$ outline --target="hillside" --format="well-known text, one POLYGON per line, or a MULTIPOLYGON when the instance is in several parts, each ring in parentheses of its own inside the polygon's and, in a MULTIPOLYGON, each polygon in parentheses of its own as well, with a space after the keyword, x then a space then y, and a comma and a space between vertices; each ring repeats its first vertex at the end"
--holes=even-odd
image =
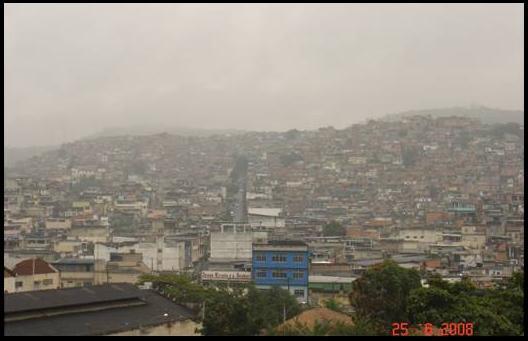
POLYGON ((508 123, 512 122, 515 123, 524 124, 524 112, 517 110, 506 110, 483 107, 484 106, 475 106, 473 107, 457 107, 407 111, 399 113, 389 114, 383 117, 382 120, 392 121, 396 121, 406 117, 416 116, 416 115, 436 117, 458 116, 472 118, 480 118, 481 122, 485 124, 508 123))
POLYGON ((38 156, 44 153, 55 150, 59 148, 58 146, 44 146, 40 147, 4 147, 4 168, 8 168, 16 166, 16 164, 22 161, 25 161, 33 157, 38 156))
POLYGON ((245 131, 232 129, 204 129, 180 127, 143 126, 131 126, 127 127, 109 127, 95 134, 86 137, 81 140, 83 140, 103 137, 126 136, 142 136, 166 133, 173 135, 186 136, 203 136, 203 137, 215 135, 224 135, 229 134, 234 135, 246 133, 245 131))

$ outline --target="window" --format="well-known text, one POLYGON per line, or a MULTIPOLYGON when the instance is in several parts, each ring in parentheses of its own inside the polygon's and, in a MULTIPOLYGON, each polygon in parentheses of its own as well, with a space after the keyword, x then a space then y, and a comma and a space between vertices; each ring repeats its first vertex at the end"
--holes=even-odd
POLYGON ((272 261, 275 262, 287 262, 287 258, 286 255, 278 254, 280 255, 273 255, 272 257, 272 261))
POLYGON ((43 282, 44 285, 52 285, 53 283, 53 279, 44 279, 43 282))
POLYGON ((34 286, 40 286, 41 282, 42 281, 34 281, 34 286))
POLYGON ((19 288, 23 287, 23 283, 22 281, 18 281, 16 282, 15 283, 15 288, 19 288))
POLYGON ((298 271, 293 273, 293 278, 296 279, 303 279, 304 277, 304 272, 302 271, 298 271))
POLYGON ((257 271, 256 273, 256 277, 259 278, 265 278, 267 276, 267 272, 265 271, 257 271))
POLYGON ((256 256, 256 261, 261 262, 265 262, 266 260, 266 256, 264 255, 259 254, 257 255, 256 256))
POLYGON ((302 289, 295 289, 294 291, 294 295, 297 297, 304 297, 304 290, 302 289))
POLYGON ((287 273, 282 271, 273 271, 272 273, 272 277, 275 278, 287 278, 287 273))
POLYGON ((297 263, 302 263, 304 260, 304 256, 302 255, 297 255, 293 257, 293 261, 297 263))

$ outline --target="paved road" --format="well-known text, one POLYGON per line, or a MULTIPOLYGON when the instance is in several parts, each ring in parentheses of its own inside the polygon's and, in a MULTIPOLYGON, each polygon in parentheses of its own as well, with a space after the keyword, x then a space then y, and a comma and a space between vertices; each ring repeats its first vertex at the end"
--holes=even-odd
POLYGON ((246 178, 245 176, 238 179, 238 187, 239 189, 236 195, 234 207, 234 214, 233 218, 235 222, 247 222, 247 214, 246 191, 246 178))

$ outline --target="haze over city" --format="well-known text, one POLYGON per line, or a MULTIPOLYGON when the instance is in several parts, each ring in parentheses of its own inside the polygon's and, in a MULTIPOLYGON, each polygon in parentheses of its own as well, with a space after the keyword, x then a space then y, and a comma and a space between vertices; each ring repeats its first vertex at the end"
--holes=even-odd
POLYGON ((10 4, 4 5, 4 333, 9 336, 524 336, 524 4, 10 4))
POLYGON ((211 5, 195 4, 4 4, 4 144, 15 147, 59 144, 94 134, 106 128, 136 126, 262 130, 314 129, 330 125, 338 128, 399 111, 479 104, 494 108, 524 110, 524 34, 524 5, 412 5, 296 4, 292 5, 264 4, 211 5))

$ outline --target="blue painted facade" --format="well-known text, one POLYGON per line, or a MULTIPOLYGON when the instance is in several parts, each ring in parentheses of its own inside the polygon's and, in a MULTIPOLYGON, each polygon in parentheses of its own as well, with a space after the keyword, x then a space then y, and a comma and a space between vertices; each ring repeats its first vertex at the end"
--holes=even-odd
POLYGON ((287 289, 298 298, 299 301, 307 302, 308 288, 309 264, 309 254, 308 250, 300 251, 298 246, 292 250, 288 250, 286 245, 279 251, 275 246, 270 246, 271 250, 266 250, 264 245, 259 245, 257 249, 253 248, 252 259, 252 278, 255 284, 259 288, 270 288, 274 286, 278 286, 287 289))

